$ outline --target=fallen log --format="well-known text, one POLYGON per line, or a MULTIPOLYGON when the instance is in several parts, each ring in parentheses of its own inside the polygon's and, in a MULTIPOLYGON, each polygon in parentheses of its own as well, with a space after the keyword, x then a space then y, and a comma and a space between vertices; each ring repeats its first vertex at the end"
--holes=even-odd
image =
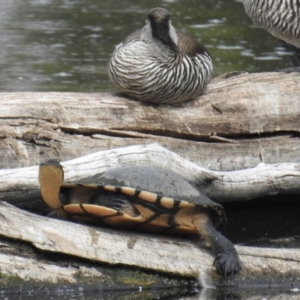
MULTIPOLYGON (((274 249, 237 246, 243 265, 242 273, 230 279, 219 278, 212 266, 213 258, 209 250, 200 248, 198 241, 186 240, 129 232, 122 232, 100 227, 91 227, 43 217, 11 206, 2 201, 0 205, 0 227, 1 245, 0 249, 1 273, 10 278, 17 275, 10 270, 19 270, 17 277, 24 280, 53 282, 57 284, 58 278, 63 278, 64 282, 79 283, 82 278, 91 277, 97 280, 103 272, 102 267, 80 266, 79 270, 61 265, 57 265, 57 256, 52 263, 41 261, 36 257, 22 257, 23 251, 16 251, 15 247, 12 253, 1 253, 6 246, 2 241, 3 238, 32 245, 36 249, 42 252, 44 256, 65 255, 61 260, 66 260, 65 256, 80 259, 116 266, 128 266, 157 272, 198 279, 203 287, 220 286, 235 286, 246 287, 250 285, 287 287, 292 284, 297 285, 300 271, 300 249, 274 249), (39 276, 39 269, 47 270, 53 274, 48 279, 39 276)), ((63 163, 66 181, 76 181, 104 171, 111 167, 134 164, 146 164, 164 166, 177 172, 212 196, 219 199, 248 199, 259 195, 279 193, 300 193, 299 181, 300 171, 299 164, 281 164, 271 165, 261 164, 256 168, 230 172, 218 172, 205 169, 156 144, 134 146, 98 152, 63 163)), ((34 192, 42 203, 37 182, 38 166, 24 168, 0 170, 0 179, 1 199, 24 207, 30 202, 30 191, 34 192), (23 198, 22 205, 18 201, 23 198)), ((148 278, 145 282, 152 281, 148 278)))
MULTIPOLYGON (((184 177, 188 181, 195 185, 212 199, 219 202, 248 200, 268 195, 285 194, 300 194, 300 163, 286 163, 269 165, 261 163, 254 168, 236 171, 226 172, 214 171, 203 168, 162 147, 157 144, 150 145, 143 145, 120 148, 112 150, 102 151, 62 163, 65 171, 65 180, 68 182, 79 182, 83 178, 92 177, 96 174, 101 173, 110 168, 128 165, 144 165, 161 166, 170 169, 184 177)), ((38 166, 13 169, 6 169, 0 170, 0 199, 8 201, 13 204, 23 207, 20 203, 26 204, 33 195, 40 197, 38 190, 39 186, 37 177, 38 175, 38 166)))
MULTIPOLYGON (((148 272, 128 267, 105 264, 61 253, 58 251, 46 251, 40 250, 32 244, 33 240, 26 238, 26 234, 12 239, 14 235, 7 232, 2 235, 3 231, 3 226, 0 235, 0 268, 1 274, 0 278, 1 292, 1 296, 10 298, 14 296, 26 295, 26 299, 34 299, 42 297, 64 296, 73 298, 77 295, 81 297, 86 296, 105 298, 138 294, 148 299, 155 299, 160 296, 169 296, 173 294, 181 295, 189 284, 189 280, 180 278, 172 278, 164 274, 160 274, 148 272)), ((40 225, 38 220, 31 214, 27 215, 21 212, 21 221, 25 222, 26 230, 20 233, 26 233, 30 235, 34 235, 32 226, 40 225), (36 220, 32 224, 32 218, 36 220)), ((3 211, 5 216, 5 209, 10 209, 4 205, 3 211)), ((13 213, 9 213, 11 217, 18 216, 13 213)), ((61 229, 67 229, 63 223, 61 229)), ((17 230, 19 225, 13 227, 17 230)), ((2 204, 0 204, 0 210, 2 210, 2 204)), ((58 225, 54 223, 49 225, 58 225)))
MULTIPOLYGON (((222 278, 216 274, 213 265, 213 256, 210 251, 199 247, 199 241, 195 241, 152 235, 146 235, 138 233, 116 231, 111 229, 95 227, 91 227, 64 221, 47 218, 26 212, 2 202, 0 206, 0 236, 26 242, 46 255, 64 255, 96 262, 104 263, 115 266, 127 266, 187 277, 198 278, 203 287, 226 285, 243 287, 256 284, 268 286, 289 286, 299 284, 300 266, 300 249, 274 249, 237 246, 237 249, 243 264, 242 272, 232 278, 222 278)), ((14 265, 17 261, 20 269, 25 268, 27 274, 22 278, 40 281, 47 280, 37 272, 32 272, 31 269, 36 269, 36 261, 30 268, 26 268, 27 261, 21 262, 22 253, 18 254, 19 259, 15 259, 1 265, 1 273, 13 275, 12 270, 17 270, 14 265)), ((62 278, 65 273, 64 281, 70 280, 74 283, 76 277, 74 273, 78 275, 79 270, 72 269, 73 274, 68 274, 67 270, 52 266, 46 266, 45 269, 53 273, 49 280, 57 280, 55 276, 58 272, 62 278)), ((86 270, 87 276, 101 277, 101 274, 95 270, 86 270)), ((4 257, 0 249, 0 258, 4 257)), ((31 259, 30 264, 35 262, 31 259)))
POLYGON ((132 145, 145 144, 156 142, 201 166, 214 170, 228 171, 254 167, 259 163, 291 163, 300 161, 300 141, 299 137, 300 119, 300 73, 279 73, 239 74, 235 73, 227 74, 213 80, 205 93, 197 100, 174 106, 157 106, 144 104, 111 94, 55 93, 0 93, 0 168, 8 168, 35 165, 49 157, 59 157, 62 161, 71 159, 94 152, 132 145))
MULTIPOLYGON (((214 80, 200 100, 173 107, 145 105, 120 97, 106 94, 44 93, 0 93, 0 140, 1 168, 9 168, 0 170, 0 199, 28 209, 28 203, 33 200, 41 201, 37 179, 37 166, 16 169, 12 167, 35 165, 49 157, 58 157, 62 161, 90 153, 86 156, 63 163, 67 181, 73 182, 115 166, 137 164, 160 165, 171 169, 180 174, 215 200, 221 202, 253 199, 265 195, 299 193, 300 158, 299 121, 300 104, 299 99, 300 73, 268 73, 264 74, 242 74, 235 76, 228 75, 214 80), (166 149, 155 144, 139 147, 139 143, 161 142, 166 149), (108 150, 113 148, 128 145, 136 146, 108 150)), ((54 220, 31 214, 0 203, 0 238, 27 243, 47 257, 52 254, 75 257, 76 262, 79 258, 115 265, 139 267, 148 270, 150 254, 149 249, 154 246, 158 249, 152 269, 188 277, 198 277, 202 286, 221 285, 265 284, 285 286, 297 285, 299 280, 299 250, 266 249, 238 247, 238 251, 245 266, 241 274, 227 281, 215 275, 210 252, 199 248, 199 244, 184 240, 130 233, 123 233, 101 228, 96 228, 54 220), (120 252, 108 246, 102 250, 103 236, 107 241, 118 240, 120 252), (86 246, 81 246, 72 241, 77 232, 86 246), (184 258, 177 256, 176 252, 191 255, 185 266, 184 258), (133 250, 138 259, 134 262, 126 261, 128 255, 132 255, 133 250)), ((6 256, 1 251, 8 246, 1 240, 0 260, 10 262, 0 270, 9 276, 14 264, 17 270, 26 269, 26 264, 39 263, 37 257, 22 264, 15 253, 6 256)), ((56 269, 71 281, 79 275, 72 269, 68 270, 60 269, 56 269)), ((24 272, 24 278, 33 278, 42 265, 32 271, 24 272)), ((88 278, 95 271, 88 269, 86 273, 88 278)), ((94 275, 98 276, 102 269, 97 269, 94 275)), ((46 264, 44 270, 50 270, 46 264)), ((32 209, 37 203, 31 204, 32 209)))

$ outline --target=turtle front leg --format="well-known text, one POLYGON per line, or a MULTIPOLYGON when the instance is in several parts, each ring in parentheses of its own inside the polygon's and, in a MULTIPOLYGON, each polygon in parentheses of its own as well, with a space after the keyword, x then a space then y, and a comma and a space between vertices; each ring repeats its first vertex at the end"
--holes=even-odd
POLYGON ((215 229, 209 216, 205 213, 200 213, 199 215, 195 215, 193 223, 198 232, 213 249, 216 253, 216 257, 213 264, 216 268, 218 273, 224 276, 229 276, 233 275, 237 273, 241 270, 241 263, 238 256, 237 252, 233 244, 225 237, 219 232, 215 229))

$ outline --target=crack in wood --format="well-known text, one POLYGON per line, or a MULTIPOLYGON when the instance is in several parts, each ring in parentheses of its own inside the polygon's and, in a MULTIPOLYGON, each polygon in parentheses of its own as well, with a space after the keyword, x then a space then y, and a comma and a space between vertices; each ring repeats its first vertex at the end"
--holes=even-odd
POLYGON ((174 131, 165 129, 159 130, 149 130, 126 127, 126 131, 122 128, 113 128, 106 130, 91 128, 77 128, 65 127, 61 126, 61 131, 67 134, 75 135, 78 134, 89 137, 93 137, 96 135, 100 135, 114 137, 127 138, 147 138, 151 135, 155 137, 163 137, 182 140, 186 140, 198 142, 216 143, 238 143, 239 140, 262 139, 280 136, 286 136, 296 138, 300 138, 300 132, 296 131, 279 131, 275 132, 253 133, 227 134, 222 134, 214 132, 206 135, 189 134, 183 133, 178 133, 178 131, 174 131))

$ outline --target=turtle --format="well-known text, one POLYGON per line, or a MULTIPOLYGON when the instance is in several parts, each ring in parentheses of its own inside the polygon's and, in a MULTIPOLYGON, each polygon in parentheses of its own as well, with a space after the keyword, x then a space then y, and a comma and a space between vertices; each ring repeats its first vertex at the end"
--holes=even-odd
POLYGON ((39 181, 42 198, 49 207, 55 210, 56 218, 69 219, 81 222, 89 222, 103 224, 124 229, 131 229, 148 232, 171 234, 199 234, 215 252, 214 265, 218 274, 228 277, 237 273, 241 270, 241 263, 234 245, 214 227, 226 222, 226 218, 223 207, 219 204, 214 202, 181 176, 169 169, 150 166, 128 166, 116 167, 84 179, 81 183, 71 184, 64 183, 64 173, 62 165, 55 159, 49 159, 39 165, 39 181))

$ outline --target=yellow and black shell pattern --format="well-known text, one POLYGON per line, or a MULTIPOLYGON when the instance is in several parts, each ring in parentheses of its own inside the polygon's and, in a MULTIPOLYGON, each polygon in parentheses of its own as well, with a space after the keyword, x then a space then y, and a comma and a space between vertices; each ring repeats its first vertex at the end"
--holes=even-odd
POLYGON ((110 169, 103 173, 87 178, 76 184, 67 184, 63 182, 63 168, 56 160, 52 159, 40 165, 39 179, 41 187, 41 192, 44 200, 49 206, 57 211, 57 216, 82 222, 92 222, 101 223, 116 227, 129 228, 142 231, 189 234, 197 234, 197 230, 190 223, 190 217, 203 212, 209 216, 215 227, 226 221, 223 207, 219 204, 214 202, 179 175, 170 170, 159 167, 143 166, 130 166, 110 169))

